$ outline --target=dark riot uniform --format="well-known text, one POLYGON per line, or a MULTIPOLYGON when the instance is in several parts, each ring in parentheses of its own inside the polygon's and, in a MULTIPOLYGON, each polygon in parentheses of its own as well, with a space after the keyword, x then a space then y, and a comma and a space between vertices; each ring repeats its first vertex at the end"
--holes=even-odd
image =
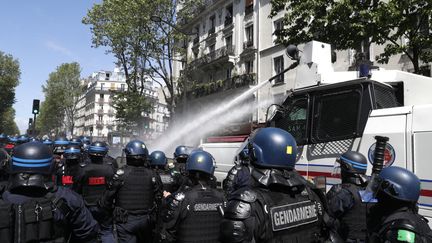
POLYGON ((208 183, 214 172, 214 162, 212 156, 208 153, 204 151, 197 151, 191 153, 188 159, 186 167, 191 181, 191 186, 177 192, 170 196, 171 200, 168 206, 167 212, 163 214, 163 224, 161 236, 162 242, 173 242, 190 243, 207 242, 211 243, 215 242, 219 242, 219 228, 222 216, 218 209, 223 206, 225 201, 223 193, 209 186, 208 183))
POLYGON ((59 185, 70 188, 74 187, 73 186, 74 177, 76 177, 80 168, 80 164, 82 164, 82 158, 81 149, 75 145, 71 145, 66 148, 64 155, 64 158, 59 162, 56 177, 56 184, 59 185))
POLYGON ((85 207, 83 199, 77 194, 66 188, 56 186, 52 184, 50 176, 54 168, 53 158, 51 150, 45 145, 39 142, 30 142, 17 146, 14 151, 14 155, 9 163, 11 175, 7 191, 2 193, 0 201, 0 242, 61 242, 65 241, 72 242, 97 242, 98 225, 87 208, 85 207))
POLYGON ((360 191, 365 190, 367 183, 367 179, 365 175, 367 168, 367 159, 360 153, 353 151, 348 151, 340 156, 340 158, 336 161, 340 164, 342 184, 334 185, 327 194, 328 207, 330 216, 331 216, 339 221, 335 225, 339 234, 344 240, 346 242, 365 242, 367 233, 366 224, 366 217, 368 204, 362 202, 360 195, 360 191))
POLYGON ((227 176, 223 182, 223 188, 226 194, 230 195, 235 192, 235 191, 243 188, 248 187, 252 184, 252 180, 250 174, 250 169, 248 165, 242 164, 236 164, 228 171, 227 176))
POLYGON ((149 168, 147 161, 148 151, 144 143, 138 140, 132 140, 126 146, 124 150, 126 157, 126 163, 127 165, 117 171, 112 181, 110 181, 109 186, 100 204, 108 212, 113 208, 114 223, 119 242, 135 243, 136 242, 151 242, 153 226, 154 226, 154 215, 157 211, 157 207, 160 203, 162 196, 162 184, 159 175, 149 168))
POLYGON ((224 214, 224 219, 220 227, 222 242, 285 242, 296 242, 323 242, 329 238, 329 233, 326 228, 325 219, 327 215, 325 197, 321 191, 317 189, 294 170, 297 151, 296 143, 292 135, 282 129, 268 127, 259 130, 249 138, 248 151, 251 164, 251 175, 253 182, 250 187, 239 190, 230 196, 224 214))
POLYGON ((428 243, 432 242, 432 232, 428 225, 427 220, 422 216, 418 214, 417 202, 420 195, 420 181, 415 174, 403 168, 391 166, 383 169, 379 175, 373 183, 378 186, 374 187, 376 198, 378 202, 371 207, 368 214, 367 228, 368 230, 368 242, 374 243, 395 242, 424 243, 428 243))

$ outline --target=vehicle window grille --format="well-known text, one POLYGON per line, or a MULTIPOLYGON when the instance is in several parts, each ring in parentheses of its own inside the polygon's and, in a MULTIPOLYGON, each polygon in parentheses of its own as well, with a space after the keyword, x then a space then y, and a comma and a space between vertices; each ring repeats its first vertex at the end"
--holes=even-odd
POLYGON ((331 158, 337 157, 346 152, 350 150, 352 150, 354 139, 346 139, 344 140, 334 141, 323 143, 313 144, 307 147, 307 159, 310 160, 326 158, 333 157, 331 158))
POLYGON ((355 91, 350 91, 338 94, 331 94, 319 97, 316 100, 314 111, 314 124, 312 130, 312 141, 315 143, 331 141, 352 138, 354 138, 357 134, 359 113, 361 96, 359 92, 355 91))
POLYGON ((374 85, 374 90, 375 94, 376 106, 375 104, 376 109, 381 109, 386 108, 397 107, 398 105, 395 95, 392 89, 391 88, 379 85, 374 85))
POLYGON ((307 101, 306 99, 300 100, 296 102, 292 105, 288 107, 286 112, 282 114, 279 118, 275 120, 275 127, 277 127, 287 131, 291 133, 296 140, 297 144, 301 145, 305 143, 306 138, 307 120, 307 101))

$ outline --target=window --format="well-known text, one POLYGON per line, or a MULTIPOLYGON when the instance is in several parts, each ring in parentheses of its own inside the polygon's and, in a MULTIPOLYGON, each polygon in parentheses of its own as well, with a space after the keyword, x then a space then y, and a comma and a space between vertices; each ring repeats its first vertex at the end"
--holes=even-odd
POLYGON ((273 34, 274 38, 274 42, 276 39, 277 35, 279 32, 279 31, 283 29, 283 23, 282 19, 281 19, 274 21, 273 25, 275 26, 273 26, 274 28, 273 34))
POLYGON ((345 90, 343 91, 337 91, 316 96, 314 104, 313 119, 312 138, 311 136, 312 142, 318 143, 352 138, 356 137, 358 132, 361 97, 361 92, 358 90, 345 90))
POLYGON ((245 73, 248 74, 253 73, 253 60, 249 60, 245 62, 245 73))
POLYGON ((232 47, 233 42, 232 41, 232 36, 230 35, 231 36, 227 36, 225 39, 225 43, 228 49, 231 45, 232 47))
POLYGON ((210 20, 210 28, 208 34, 212 34, 215 33, 215 15, 214 15, 212 16, 211 16, 209 20, 210 20))
POLYGON ((304 145, 307 141, 307 120, 308 100, 305 96, 305 98, 300 98, 296 100, 292 101, 292 102, 287 108, 287 112, 283 113, 276 113, 274 120, 274 126, 285 130, 291 133, 296 140, 299 145, 304 145))
POLYGON ((253 25, 251 25, 247 27, 246 26, 245 31, 246 38, 245 47, 243 48, 247 48, 253 46, 253 40, 254 36, 253 29, 253 25))
POLYGON ((104 90, 104 87, 105 83, 100 83, 101 87, 101 90, 104 90))
POLYGON ((124 91, 125 89, 125 84, 121 84, 121 91, 124 91))
POLYGON ((253 11, 253 0, 246 0, 245 3, 245 15, 248 15, 252 13, 253 11))
POLYGON ((98 121, 101 122, 103 121, 103 116, 101 115, 98 116, 98 121))
POLYGON ((104 99, 104 94, 100 94, 100 99, 104 99))
POLYGON ((232 68, 228 68, 226 71, 226 78, 229 79, 232 77, 232 68))
POLYGON ((105 75, 105 80, 109 80, 110 76, 109 72, 108 74, 107 72, 105 75))
MULTIPOLYGON (((283 56, 279 56, 279 57, 274 58, 274 69, 275 75, 278 74, 282 73, 282 72, 284 69, 284 61, 283 56)), ((284 81, 284 74, 281 74, 275 78, 275 84, 279 83, 283 83, 284 81)))
POLYGON ((233 20, 233 5, 231 4, 232 5, 228 5, 225 10, 225 17, 224 26, 226 27, 232 24, 233 20))

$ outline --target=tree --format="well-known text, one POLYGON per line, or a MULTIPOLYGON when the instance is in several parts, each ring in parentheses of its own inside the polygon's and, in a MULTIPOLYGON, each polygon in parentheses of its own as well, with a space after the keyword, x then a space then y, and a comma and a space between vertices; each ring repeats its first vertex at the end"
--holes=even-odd
POLYGON ((272 6, 271 18, 282 10, 287 10, 283 20, 284 28, 275 32, 278 38, 278 42, 285 44, 300 44, 314 39, 332 44, 334 48, 339 50, 350 49, 360 50, 362 46, 367 48, 372 43, 385 45, 384 52, 375 57, 379 63, 388 63, 390 57, 397 54, 405 54, 413 64, 415 73, 420 73, 420 61, 427 63, 432 60, 432 51, 430 47, 432 43, 432 36, 429 30, 431 24, 432 0, 414 0, 407 1, 393 0, 384 1, 372 0, 354 1, 346 0, 271 0, 272 6))
MULTIPOLYGON (((136 93, 142 94, 144 85, 148 77, 161 86, 164 95, 167 102, 169 111, 172 112, 175 105, 175 84, 176 80, 173 76, 173 63, 176 57, 173 53, 179 53, 183 48, 177 45, 181 39, 185 38, 181 31, 173 27, 176 23, 177 16, 176 11, 179 4, 183 4, 187 8, 198 0, 126 0, 122 1, 114 0, 105 0, 100 4, 95 4, 83 19, 83 23, 91 26, 91 30, 93 35, 92 41, 94 47, 104 46, 109 48, 108 52, 113 54, 124 71, 128 88, 128 93, 133 97, 137 97, 136 93), (155 21, 150 18, 156 14, 161 18, 161 21, 155 21)), ((191 13, 184 11, 182 16, 190 15, 191 13)))
POLYGON ((9 123, 13 122, 15 112, 12 112, 12 106, 15 101, 15 87, 19 84, 20 72, 20 68, 18 60, 14 59, 13 56, 4 53, 0 51, 0 122, 0 133, 4 132, 9 133, 8 129, 14 129, 5 123, 9 123), (12 119, 12 121, 9 120, 12 119))
POLYGON ((75 120, 79 98, 83 91, 83 89, 80 83, 80 74, 81 72, 79 63, 74 62, 72 63, 65 63, 58 66, 54 72, 50 73, 46 84, 42 86, 45 97, 45 101, 42 103, 39 118, 39 123, 41 123, 40 130, 46 133, 56 129, 58 131, 63 125, 72 135, 75 127, 75 120))
POLYGON ((9 107, 7 111, 3 114, 2 118, 0 121, 0 127, 1 127, 0 131, 4 131, 4 133, 11 135, 15 134, 19 134, 20 132, 17 125, 15 121, 15 111, 13 107, 9 107))

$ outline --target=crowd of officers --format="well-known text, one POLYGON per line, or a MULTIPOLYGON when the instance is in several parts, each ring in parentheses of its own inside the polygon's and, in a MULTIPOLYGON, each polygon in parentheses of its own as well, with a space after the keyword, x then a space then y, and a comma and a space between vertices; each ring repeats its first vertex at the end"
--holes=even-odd
POLYGON ((420 195, 420 181, 412 172, 395 166, 384 168, 377 178, 371 192, 373 196, 365 197, 369 180, 366 175, 367 161, 362 154, 350 151, 345 153, 337 160, 343 184, 334 185, 327 194, 305 179, 294 169, 297 151, 296 142, 289 132, 276 128, 261 128, 251 135, 223 183, 223 190, 218 189, 214 173, 216 163, 211 154, 206 151, 179 146, 174 150, 174 163, 169 163, 163 151, 154 151, 150 154, 145 144, 138 140, 130 141, 124 149, 127 164, 119 168, 116 161, 108 155, 107 143, 81 138, 32 141, 25 136, 11 139, 0 133, 1 190, 0 203, 0 242, 129 242, 182 242, 186 243, 203 242, 408 242, 432 242, 432 234, 426 219, 418 214, 417 202, 420 195))

